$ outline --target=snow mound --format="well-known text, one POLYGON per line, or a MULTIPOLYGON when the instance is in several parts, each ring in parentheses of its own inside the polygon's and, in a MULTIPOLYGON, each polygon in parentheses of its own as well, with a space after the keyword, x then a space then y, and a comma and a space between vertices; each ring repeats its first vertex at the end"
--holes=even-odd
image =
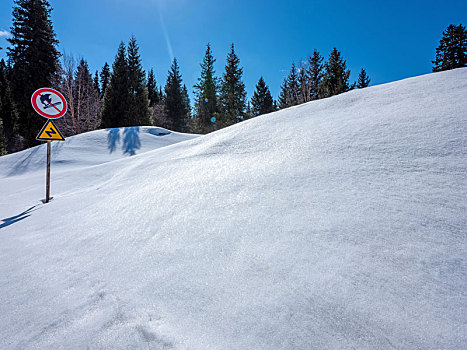
MULTIPOLYGON (((66 138, 65 142, 52 142, 52 165, 53 169, 73 166, 79 168, 86 166, 96 165, 143 153, 175 143, 193 138, 197 135, 176 133, 160 127, 128 127, 124 128, 112 128, 93 131, 66 138)), ((46 155, 46 147, 45 143, 40 146, 35 147, 0 158, 0 176, 12 176, 39 170, 43 171, 45 167, 46 155)))
POLYGON ((143 131, 140 139, 191 138, 165 147, 143 147, 137 156, 122 158, 124 151, 109 154, 106 130, 77 136, 59 150, 52 169, 52 203, 42 205, 44 174, 35 166, 40 148, 0 158, 0 297, 0 348, 88 348, 225 349, 461 349, 467 342, 467 268, 466 175, 467 69, 456 69, 355 91, 268 114, 202 137, 169 134, 161 137, 143 131), (11 171, 19 160, 27 163, 21 171, 11 171))

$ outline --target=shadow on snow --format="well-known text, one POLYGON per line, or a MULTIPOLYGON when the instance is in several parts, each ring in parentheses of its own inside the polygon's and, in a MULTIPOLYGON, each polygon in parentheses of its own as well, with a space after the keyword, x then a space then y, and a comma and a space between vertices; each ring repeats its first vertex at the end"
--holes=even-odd
MULTIPOLYGON (((123 128, 123 139, 122 148, 123 154, 127 154, 131 156, 135 155, 137 150, 141 148, 141 143, 139 135, 140 131, 140 127, 127 127, 123 128)), ((116 150, 121 138, 119 128, 112 128, 107 130, 108 132, 107 137, 107 141, 109 153, 112 153, 116 150)))
MULTIPOLYGON (((45 168, 46 160, 46 147, 44 142, 43 145, 38 146, 24 151, 24 155, 13 165, 10 171, 6 176, 11 176, 23 174, 29 170, 37 164, 44 165, 45 168)), ((54 156, 58 155, 63 147, 65 142, 52 142, 51 150, 54 156)))
POLYGON ((32 211, 34 211, 34 207, 35 209, 37 205, 35 206, 33 206, 21 213, 17 215, 0 220, 3 222, 0 225, 0 229, 1 229, 8 226, 20 221, 30 216, 32 211))

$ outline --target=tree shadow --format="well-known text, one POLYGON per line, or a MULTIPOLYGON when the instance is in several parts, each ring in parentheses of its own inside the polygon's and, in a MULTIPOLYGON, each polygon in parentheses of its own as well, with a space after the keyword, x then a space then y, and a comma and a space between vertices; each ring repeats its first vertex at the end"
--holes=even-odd
POLYGON ((45 159, 46 155, 44 152, 44 155, 40 158, 42 159, 37 159, 36 154, 41 148, 40 145, 29 150, 26 150, 24 156, 16 162, 13 166, 11 170, 8 174, 8 176, 18 175, 26 172, 29 168, 31 163, 33 163, 36 161, 40 161, 45 159))
POLYGON ((66 141, 55 141, 51 143, 51 148, 52 154, 57 155, 59 154, 65 145, 65 143, 69 143, 72 139, 71 138, 66 141))
MULTIPOLYGON (((46 143, 34 147, 23 151, 25 153, 16 162, 11 168, 7 175, 8 176, 20 175, 26 172, 31 169, 31 166, 35 168, 37 164, 44 164, 45 168, 46 160, 46 143)), ((51 144, 51 161, 54 163, 63 163, 67 161, 62 160, 57 162, 56 157, 59 155, 65 144, 65 142, 61 141, 53 141, 51 144)))
POLYGON ((113 153, 116 149, 118 142, 119 144, 120 138, 120 129, 118 128, 111 128, 107 129, 108 133, 107 137, 107 141, 108 145, 109 153, 113 153))
POLYGON ((140 129, 140 127, 126 127, 123 132, 123 146, 122 146, 124 155, 125 154, 129 154, 131 156, 135 155, 137 150, 141 148, 141 143, 139 135, 140 129))
POLYGON ((33 206, 23 212, 19 214, 8 218, 2 219, 2 223, 0 225, 0 229, 1 229, 8 226, 20 221, 30 216, 30 213, 35 210, 34 209, 38 205, 34 206, 33 206))

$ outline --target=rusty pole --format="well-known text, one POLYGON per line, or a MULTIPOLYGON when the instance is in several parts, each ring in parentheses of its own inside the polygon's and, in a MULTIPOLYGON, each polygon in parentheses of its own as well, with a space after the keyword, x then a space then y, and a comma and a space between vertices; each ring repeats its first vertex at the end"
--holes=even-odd
POLYGON ((46 181, 46 198, 45 203, 48 203, 50 198, 50 166, 51 146, 51 141, 47 141, 47 162, 46 181))

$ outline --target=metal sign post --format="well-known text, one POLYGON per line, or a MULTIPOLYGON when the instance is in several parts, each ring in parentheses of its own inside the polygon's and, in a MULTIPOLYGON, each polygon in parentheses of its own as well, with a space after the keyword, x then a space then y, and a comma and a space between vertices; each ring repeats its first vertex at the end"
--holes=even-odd
POLYGON ((55 140, 58 141, 64 141, 65 139, 53 122, 52 119, 57 119, 62 117, 67 111, 67 102, 61 93, 51 88, 41 88, 34 92, 31 98, 32 105, 36 112, 42 116, 48 119, 36 138, 38 140, 47 141, 46 185, 46 194, 45 203, 50 202, 50 175, 51 153, 51 141, 55 140))

